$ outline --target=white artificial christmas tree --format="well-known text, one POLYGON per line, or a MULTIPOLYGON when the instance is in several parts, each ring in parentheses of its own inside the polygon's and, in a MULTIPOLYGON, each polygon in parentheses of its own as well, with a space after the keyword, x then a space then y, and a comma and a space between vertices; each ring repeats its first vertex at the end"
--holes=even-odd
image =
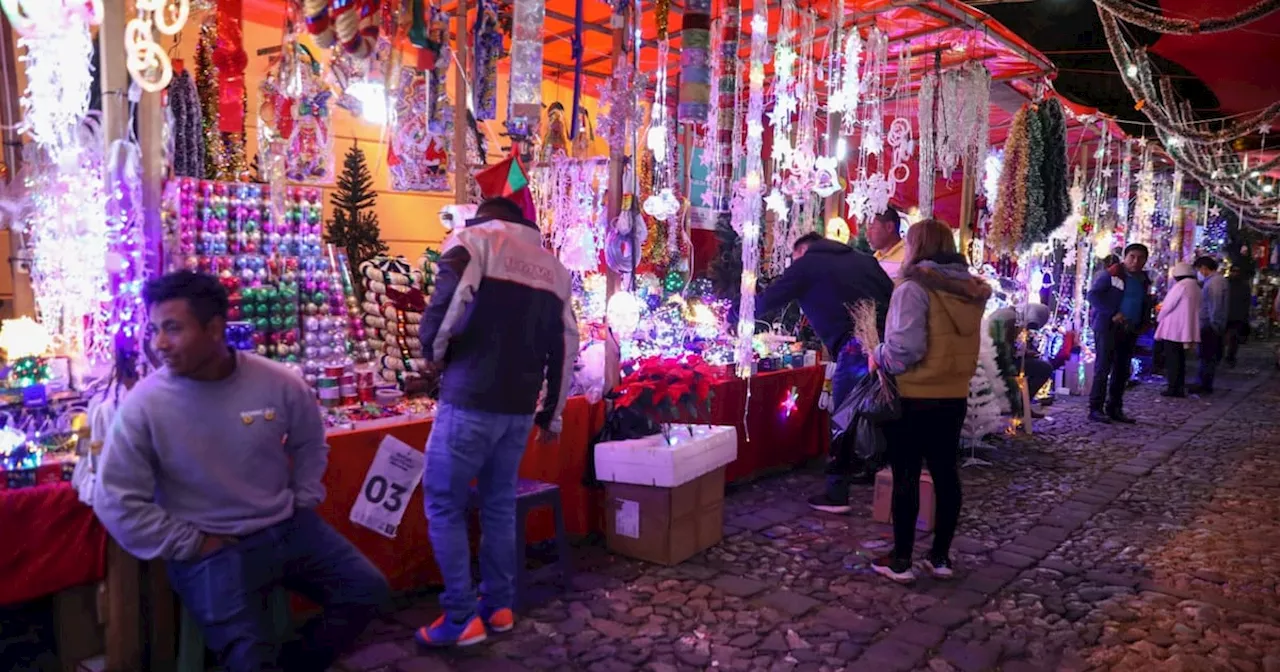
POLYGON ((1001 431, 1007 422, 1004 416, 1011 411, 1009 403, 1006 384, 997 363, 995 345, 990 334, 989 324, 985 321, 980 331, 981 341, 978 365, 970 382, 967 411, 962 432, 962 438, 970 442, 978 442, 987 434, 1001 431))

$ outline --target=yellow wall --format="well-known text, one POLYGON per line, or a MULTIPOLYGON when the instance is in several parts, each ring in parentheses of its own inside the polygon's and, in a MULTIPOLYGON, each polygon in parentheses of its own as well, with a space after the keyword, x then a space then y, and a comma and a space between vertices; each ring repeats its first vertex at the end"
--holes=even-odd
MULTIPOLYGON (((438 215, 440 208, 453 202, 452 194, 434 194, 390 191, 390 179, 386 161, 386 145, 382 136, 384 129, 354 118, 348 111, 334 107, 332 112, 336 171, 341 172, 343 157, 353 143, 358 143, 365 153, 374 176, 374 185, 377 192, 376 211, 384 240, 393 254, 402 254, 415 261, 427 244, 437 245, 443 240, 445 231, 439 225, 438 215)), ((268 68, 268 57, 256 55, 257 50, 278 45, 281 39, 281 27, 246 23, 244 33, 245 49, 250 58, 247 70, 249 101, 246 123, 249 146, 247 155, 251 160, 256 151, 256 122, 260 99, 258 85, 268 68)), ((482 122, 482 132, 487 127, 491 163, 500 156, 500 148, 508 143, 498 135, 504 130, 501 121, 506 109, 507 79, 504 62, 499 74, 498 99, 499 120, 482 122)), ((561 82, 545 81, 543 88, 544 104, 560 101, 569 110, 572 104, 572 76, 566 76, 561 82)), ((194 53, 198 38, 198 26, 191 24, 183 32, 175 55, 185 59, 186 67, 195 67, 194 53)), ((597 115, 596 99, 583 96, 583 104, 588 110, 594 126, 597 115)), ((597 136, 594 151, 602 154, 607 152, 607 144, 597 136)), ((332 189, 325 188, 326 222, 332 212, 328 200, 332 189)), ((449 93, 452 98, 454 69, 450 73, 449 93)))

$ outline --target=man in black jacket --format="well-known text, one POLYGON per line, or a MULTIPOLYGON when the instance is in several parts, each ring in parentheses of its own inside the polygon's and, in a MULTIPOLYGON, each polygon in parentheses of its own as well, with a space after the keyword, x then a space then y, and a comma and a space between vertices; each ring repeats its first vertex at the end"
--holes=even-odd
MULTIPOLYGON (((884 322, 894 284, 874 257, 811 232, 798 239, 793 248, 792 263, 766 290, 757 300, 756 314, 762 318, 783 308, 795 300, 831 355, 836 356, 836 369, 832 379, 832 408, 838 408, 867 370, 867 356, 855 335, 850 309, 860 301, 871 300, 876 306, 878 331, 883 332, 884 322)), ((832 443, 826 491, 809 499, 809 503, 814 509, 833 513, 849 512, 848 491, 856 472, 852 434, 844 434, 845 427, 833 427, 833 433, 841 436, 832 443)), ((874 474, 863 471, 862 477, 869 480, 874 474)))

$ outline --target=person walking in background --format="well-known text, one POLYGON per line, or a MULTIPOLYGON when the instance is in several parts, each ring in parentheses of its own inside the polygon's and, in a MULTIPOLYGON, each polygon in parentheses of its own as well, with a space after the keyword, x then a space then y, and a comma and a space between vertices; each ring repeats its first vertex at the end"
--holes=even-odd
MULTIPOLYGON (((791 265, 757 298, 756 315, 760 320, 796 301, 829 352, 836 357, 836 367, 832 379, 832 409, 838 409, 867 371, 866 356, 855 334, 850 310, 862 300, 872 301, 876 307, 878 330, 882 328, 894 284, 871 256, 815 233, 808 233, 794 243, 791 265)), ((849 487, 854 481, 873 482, 875 465, 859 464, 854 449, 854 435, 843 427, 832 426, 833 436, 827 468, 827 482, 825 491, 808 499, 812 509, 830 513, 849 513, 849 487)))
POLYGON ((885 211, 877 215, 867 225, 866 235, 868 243, 874 251, 874 256, 889 277, 896 282, 899 277, 900 268, 904 261, 905 249, 901 233, 901 218, 899 212, 889 205, 885 211))
POLYGON ((486 640, 488 632, 507 632, 514 627, 516 560, 516 491, 519 466, 533 426, 537 426, 540 441, 556 440, 579 346, 577 323, 571 303, 571 275, 554 255, 544 248, 540 227, 525 218, 519 204, 501 197, 481 203, 474 218, 451 234, 439 259, 435 290, 419 325, 424 357, 443 368, 435 422, 427 444, 423 484, 430 539, 445 585, 440 601, 443 614, 429 626, 419 627, 414 638, 425 646, 469 646, 486 640), (481 594, 479 602, 472 581, 468 521, 473 480, 478 489, 482 535, 480 545, 481 594), (545 383, 542 407, 537 404, 545 383))
POLYGON ((977 367, 983 311, 992 289, 986 282, 970 274, 965 259, 957 253, 951 227, 932 219, 916 223, 908 230, 902 280, 893 292, 883 342, 871 355, 871 370, 879 368, 895 377, 903 408, 900 418, 882 425, 893 475, 892 509, 894 533, 893 554, 872 561, 874 571, 897 582, 911 582, 915 577, 912 565, 922 463, 926 464, 933 480, 936 502, 935 531, 932 549, 924 560, 924 567, 939 579, 953 576, 949 551, 958 523, 962 499, 957 450, 966 413, 970 381, 977 367))
POLYGON ((1223 356, 1223 341, 1227 329, 1229 292, 1227 280, 1218 271, 1219 265, 1217 260, 1209 256, 1203 256, 1196 259, 1195 266, 1198 275, 1203 284, 1200 317, 1200 337, 1198 383, 1189 388, 1190 393, 1213 394, 1216 369, 1223 356))
POLYGON ((322 480, 328 460, 325 430, 314 395, 300 375, 269 359, 229 349, 224 336, 230 299, 216 277, 182 271, 148 281, 141 294, 149 314, 149 337, 164 367, 141 380, 121 402, 102 454, 93 506, 98 518, 121 546, 140 559, 164 559, 172 587, 203 632, 206 643, 228 672, 300 671, 319 672, 328 669, 389 601, 389 588, 383 575, 347 540, 326 523, 314 510, 326 496, 322 480), (266 596, 279 585, 324 607, 323 614, 303 627, 301 639, 278 649, 266 596))
POLYGON ((1155 335, 1157 346, 1164 350, 1166 369, 1166 389, 1160 393, 1165 397, 1185 398, 1186 351, 1200 341, 1201 293, 1194 268, 1189 263, 1179 262, 1171 268, 1173 283, 1161 304, 1155 335))
POLYGON ((1226 365, 1233 369, 1237 363, 1238 351, 1241 344, 1247 342, 1250 330, 1249 318, 1252 299, 1252 272, 1251 259, 1243 254, 1238 263, 1234 259, 1228 279, 1228 320, 1224 338, 1224 357, 1226 365))
POLYGON ((1095 337, 1095 352, 1094 375, 1090 395, 1090 420, 1105 423, 1115 422, 1130 424, 1136 422, 1123 412, 1123 398, 1131 372, 1131 363, 1138 335, 1148 327, 1151 313, 1150 280, 1144 269, 1149 256, 1148 247, 1136 243, 1125 247, 1123 260, 1110 255, 1103 262, 1105 270, 1096 276, 1087 294, 1091 309, 1091 324, 1095 337))

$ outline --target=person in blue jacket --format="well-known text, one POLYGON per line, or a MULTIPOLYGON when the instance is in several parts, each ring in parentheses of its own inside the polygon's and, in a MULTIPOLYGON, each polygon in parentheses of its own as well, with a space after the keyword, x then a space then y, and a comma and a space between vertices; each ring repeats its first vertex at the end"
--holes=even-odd
POLYGON ((1144 269, 1149 257, 1149 249, 1144 245, 1135 243, 1126 246, 1122 260, 1111 254, 1104 261, 1105 270, 1095 277, 1087 294, 1091 309, 1091 327, 1094 333, 1095 349, 1094 375, 1090 395, 1090 419, 1095 422, 1133 424, 1134 420, 1123 412, 1123 397, 1131 372, 1131 363, 1138 335, 1150 326, 1152 310, 1150 290, 1151 282, 1144 269))
MULTIPOLYGON (((867 370, 867 356, 855 335, 850 309, 861 300, 873 301, 877 311, 877 328, 882 334, 893 283, 873 256, 857 251, 845 244, 810 233, 798 238, 793 247, 792 264, 757 298, 756 315, 762 319, 796 301, 830 354, 836 357, 836 369, 832 379, 832 408, 838 408, 867 370)), ((809 499, 811 508, 830 513, 848 513, 848 495, 851 482, 860 475, 869 482, 875 473, 864 467, 859 475, 852 444, 852 435, 844 433, 845 427, 832 427, 835 438, 831 447, 826 491, 809 499)))

